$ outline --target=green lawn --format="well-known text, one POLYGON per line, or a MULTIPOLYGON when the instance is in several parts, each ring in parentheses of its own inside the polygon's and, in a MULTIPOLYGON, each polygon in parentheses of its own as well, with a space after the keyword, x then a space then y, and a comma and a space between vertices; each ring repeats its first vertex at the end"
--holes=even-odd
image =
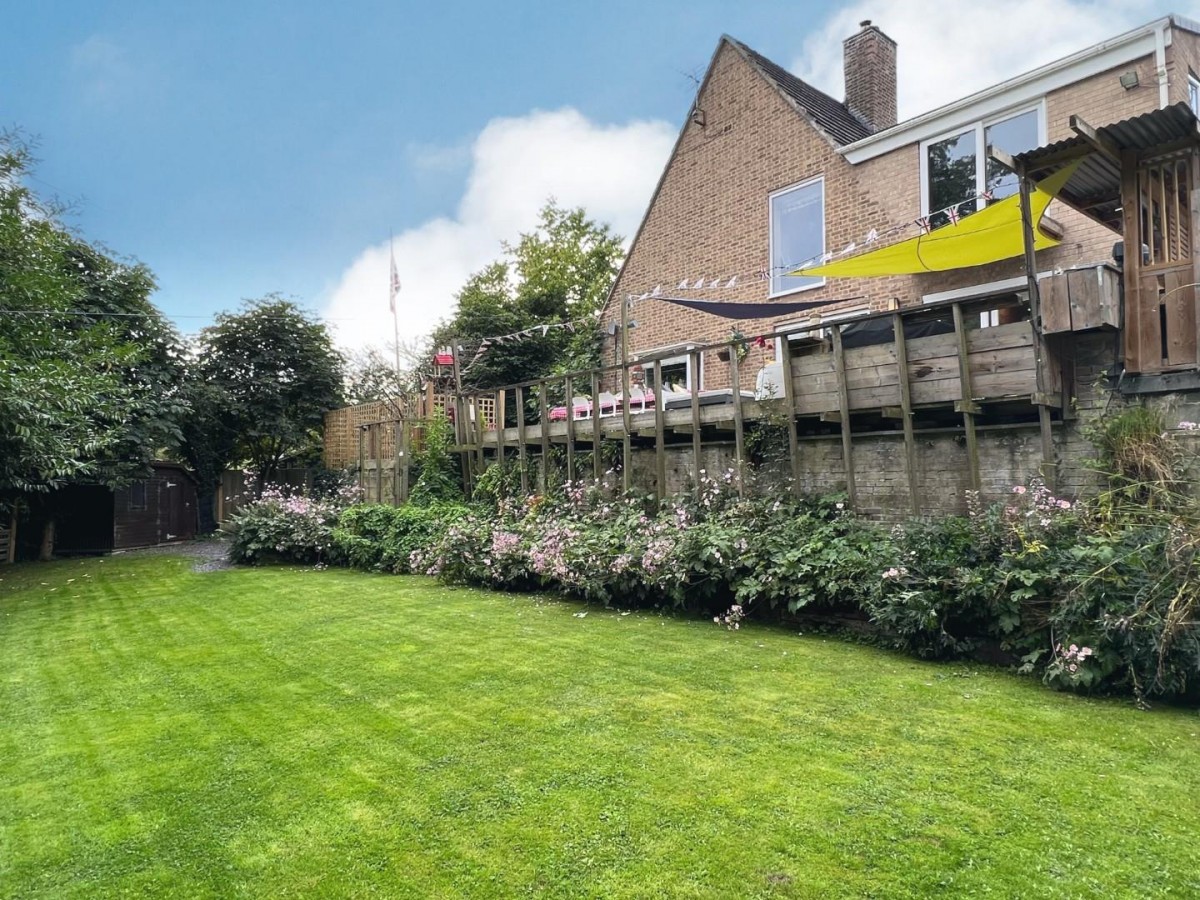
POLYGON ((918 662, 865 647, 754 625, 730 633, 706 621, 613 612, 540 598, 446 589, 426 579, 281 569, 192 573, 189 560, 127 557, 0 569, 0 896, 324 896, 877 897, 1200 896, 1200 714, 1180 710, 1136 711, 1127 704, 1057 694, 1003 672, 918 662))

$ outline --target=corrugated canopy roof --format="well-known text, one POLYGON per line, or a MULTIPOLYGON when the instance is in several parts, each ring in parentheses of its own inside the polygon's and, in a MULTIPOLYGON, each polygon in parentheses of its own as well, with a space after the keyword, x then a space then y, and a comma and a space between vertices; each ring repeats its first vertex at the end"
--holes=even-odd
MULTIPOLYGON (((1106 225, 1121 231, 1120 163, 1083 136, 1078 135, 1018 155, 1014 158, 1024 166, 1032 180, 1039 181, 1078 160, 1079 166, 1057 196, 1065 202, 1106 225)), ((1095 129, 1098 142, 1118 152, 1133 151, 1147 159, 1200 143, 1200 132, 1195 115, 1186 103, 1177 104, 1095 129)))

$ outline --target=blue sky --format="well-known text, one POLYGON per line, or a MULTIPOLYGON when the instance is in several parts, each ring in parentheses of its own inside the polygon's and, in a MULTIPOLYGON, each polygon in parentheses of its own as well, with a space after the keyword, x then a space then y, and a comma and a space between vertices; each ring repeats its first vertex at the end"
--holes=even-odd
POLYGON ((1002 24, 991 11, 906 0, 836 4, 793 2, 443 3, 411 2, 165 3, 81 1, 25 3, 8 12, 0 43, 0 127, 18 127, 38 140, 35 190, 74 203, 69 221, 86 237, 147 263, 160 279, 156 303, 190 332, 214 312, 276 290, 333 318, 348 346, 388 337, 386 258, 389 229, 397 235, 406 338, 412 339, 450 309, 453 288, 521 230, 550 193, 569 204, 583 203, 628 236, 637 222, 719 35, 727 31, 840 97, 839 45, 860 17, 871 17, 901 43, 901 113, 910 115, 1152 18, 1168 6, 1111 0, 1015 0, 1002 24), (965 35, 988 34, 964 74, 937 49, 956 28, 965 35), (1064 34, 1030 48, 1028 21, 1049 16, 1064 34))

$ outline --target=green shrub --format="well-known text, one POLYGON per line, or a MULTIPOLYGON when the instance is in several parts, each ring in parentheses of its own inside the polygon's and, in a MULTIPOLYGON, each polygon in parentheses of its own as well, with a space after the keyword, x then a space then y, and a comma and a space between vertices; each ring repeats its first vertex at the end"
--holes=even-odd
POLYGON ((349 492, 322 499, 289 494, 284 488, 267 487, 259 500, 240 508, 224 529, 231 535, 230 560, 237 564, 258 564, 264 562, 318 563, 326 561, 333 546, 333 529, 344 504, 349 498, 349 492))
POLYGON ((415 506, 431 505, 441 502, 461 501, 463 497, 461 476, 456 459, 451 452, 454 436, 453 426, 445 415, 436 414, 425 423, 422 445, 413 455, 413 470, 416 474, 416 479, 409 497, 409 504, 415 506))
POLYGON ((337 563, 363 569, 406 573, 411 571, 410 562, 413 553, 435 544, 452 524, 465 516, 467 509, 462 503, 432 501, 425 505, 407 505, 400 507, 369 505, 352 507, 343 512, 332 535, 334 547, 333 559, 337 563))

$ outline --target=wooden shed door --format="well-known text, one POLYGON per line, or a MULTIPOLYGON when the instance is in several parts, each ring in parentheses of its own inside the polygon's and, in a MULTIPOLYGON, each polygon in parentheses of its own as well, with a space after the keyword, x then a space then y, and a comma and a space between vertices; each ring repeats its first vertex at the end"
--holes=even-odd
POLYGON ((162 538, 166 540, 178 540, 193 537, 193 530, 190 524, 190 518, 192 511, 189 507, 187 499, 190 492, 185 489, 187 487, 182 478, 177 475, 167 481, 164 487, 164 498, 166 510, 166 533, 162 538))

